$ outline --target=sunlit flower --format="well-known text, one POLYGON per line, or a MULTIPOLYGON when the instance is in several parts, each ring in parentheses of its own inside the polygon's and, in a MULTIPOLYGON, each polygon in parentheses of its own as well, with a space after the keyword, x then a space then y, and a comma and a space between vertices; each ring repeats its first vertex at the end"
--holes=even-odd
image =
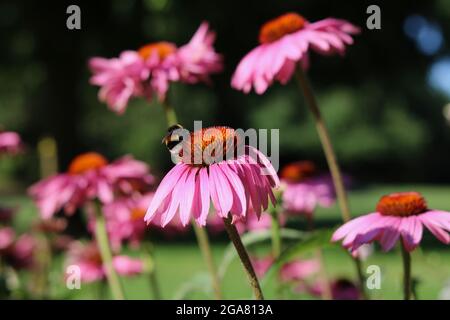
POLYGON ((192 84, 200 82, 209 82, 209 75, 222 71, 222 57, 214 51, 213 44, 216 36, 209 28, 208 23, 203 22, 190 41, 181 47, 177 47, 174 43, 163 41, 147 44, 135 51, 131 50, 124 51, 118 58, 109 59, 97 57, 90 59, 89 65, 93 74, 90 83, 101 87, 99 94, 100 100, 106 102, 111 109, 120 114, 125 111, 129 101, 133 97, 143 97, 150 99, 156 94, 161 102, 165 98, 171 82, 180 82, 192 84))
POLYGON ((174 166, 161 182, 146 213, 145 219, 148 223, 156 219, 163 226, 167 225, 178 212, 183 225, 187 225, 192 216, 200 226, 205 226, 211 203, 211 200, 214 207, 214 211, 219 217, 226 218, 230 212, 234 219, 245 217, 251 205, 258 218, 268 207, 269 197, 275 205, 275 198, 272 191, 272 187, 278 187, 279 181, 276 173, 269 160, 261 152, 250 146, 244 146, 240 136, 233 129, 225 127, 215 127, 194 132, 182 143, 184 147, 180 152, 180 162, 174 166), (213 157, 204 157, 207 152, 212 152, 213 157), (192 152, 183 153, 185 149, 192 152), (244 152, 240 153, 241 148, 244 152))
POLYGON ((332 236, 332 241, 337 241, 343 239, 342 245, 353 253, 363 244, 378 241, 384 251, 390 250, 400 238, 406 250, 410 252, 418 246, 422 238, 423 227, 425 227, 437 238, 442 242, 446 244, 450 244, 450 212, 445 211, 428 209, 425 199, 419 192, 403 192, 399 193, 393 193, 382 197, 378 203, 375 212, 358 217, 348 222, 339 228, 332 236))
POLYGON ((315 165, 309 161, 300 161, 286 165, 281 171, 280 175, 284 191, 282 197, 283 207, 287 213, 296 214, 302 214, 311 215, 318 206, 325 207, 329 207, 335 203, 335 193, 332 178, 328 175, 318 174, 315 165))
POLYGON ((359 28, 344 20, 329 18, 311 23, 297 13, 287 13, 264 24, 260 30, 259 39, 260 44, 246 55, 239 64, 232 78, 232 87, 248 93, 253 87, 258 94, 263 94, 275 79, 284 85, 291 79, 298 62, 306 69, 309 60, 308 55, 311 50, 323 55, 339 54, 343 55, 347 46, 353 43, 352 35, 359 33, 359 28))
POLYGON ((32 186, 29 190, 29 194, 32 196, 40 211, 42 218, 48 218, 63 208, 68 215, 72 213, 78 208, 90 201, 97 199, 104 203, 112 202, 115 192, 125 193, 133 191, 133 185, 137 182, 147 185, 153 183, 154 178, 149 173, 149 168, 145 163, 135 160, 130 156, 123 157, 113 162, 109 163, 106 158, 97 153, 89 152, 80 155, 74 158, 68 168, 67 172, 55 175, 45 179, 32 186))
POLYGON ((7 131, 1 132, 0 130, 0 155, 5 154, 15 154, 19 152, 22 148, 22 144, 20 136, 15 132, 7 131))
MULTIPOLYGON (((69 249, 67 260, 67 265, 77 265, 80 269, 81 281, 88 283, 106 279, 106 274, 105 267, 103 264, 101 256, 97 246, 94 242, 83 244, 79 242, 73 242, 69 249)), ((121 255, 113 257, 113 266, 118 274, 128 276, 134 275, 142 273, 144 266, 143 262, 139 259, 129 257, 127 256, 121 255)))

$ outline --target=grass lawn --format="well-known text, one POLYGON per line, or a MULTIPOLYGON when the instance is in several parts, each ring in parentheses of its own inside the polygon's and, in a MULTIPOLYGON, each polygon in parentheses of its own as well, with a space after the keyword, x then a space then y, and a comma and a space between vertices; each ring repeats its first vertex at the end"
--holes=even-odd
MULTIPOLYGON (((189 237, 181 240, 156 240, 156 260, 158 276, 163 297, 170 299, 181 295, 188 282, 195 278, 199 286, 188 297, 193 299, 198 298, 211 298, 205 292, 207 285, 204 281, 206 273, 202 258, 193 238, 189 237)), ((422 247, 412 254, 413 275, 418 281, 417 290, 419 299, 436 299, 444 283, 450 279, 450 250, 426 232, 422 247)), ((354 215, 371 212, 380 196, 389 192, 415 190, 423 193, 430 207, 450 211, 450 186, 410 185, 373 185, 368 187, 351 192, 350 200, 354 215)), ((377 299, 397 299, 402 297, 402 265, 398 248, 388 253, 382 253, 377 246, 374 253, 364 263, 365 267, 372 265, 379 265, 381 272, 381 289, 370 290, 371 297, 377 299)), ((82 284, 81 290, 67 290, 63 281, 62 264, 62 257, 57 257, 51 273, 51 297, 58 298, 90 299, 108 296, 108 290, 97 284, 82 284)), ((251 297, 251 293, 240 265, 238 261, 234 261, 226 273, 223 283, 224 298, 233 299, 245 299, 251 297)), ((324 253, 326 268, 330 277, 345 277, 353 279, 355 274, 353 264, 346 253, 337 246, 326 249, 324 253)), ((15 219, 16 229, 25 230, 30 221, 36 217, 36 212, 31 202, 24 197, 4 196, 0 198, 0 203, 7 205, 20 205, 20 212, 15 219)), ((126 293, 128 298, 137 299, 151 299, 149 280, 144 276, 137 277, 124 279, 126 293)), ((317 210, 316 223, 318 228, 328 228, 340 224, 340 217, 336 206, 331 208, 317 210)), ((214 255, 218 266, 228 243, 221 238, 213 240, 214 255)), ((277 298, 279 294, 275 287, 274 281, 269 281, 263 288, 267 298, 277 298)), ((296 298, 306 298, 304 296, 287 293, 283 297, 296 298)), ((256 249, 266 251, 270 248, 266 245, 256 249)), ((295 224, 294 228, 303 228, 303 224, 295 224)), ((23 283, 27 282, 27 276, 21 276, 23 283)))

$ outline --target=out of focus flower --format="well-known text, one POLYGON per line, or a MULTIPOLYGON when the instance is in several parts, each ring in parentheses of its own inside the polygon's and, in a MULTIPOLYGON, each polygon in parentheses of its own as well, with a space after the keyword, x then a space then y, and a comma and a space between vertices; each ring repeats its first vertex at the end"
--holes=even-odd
MULTIPOLYGON (((86 283, 93 282, 105 279, 105 270, 100 253, 96 244, 92 242, 87 244, 83 244, 79 242, 73 242, 69 249, 67 260, 67 265, 77 265, 80 269, 81 281, 86 283)), ((138 274, 142 272, 144 266, 142 260, 120 255, 113 257, 113 265, 117 272, 122 275, 129 276, 138 274)))
POLYGON ((442 242, 446 244, 450 244, 450 212, 437 210, 428 209, 425 199, 419 192, 401 192, 399 193, 393 193, 382 197, 378 203, 375 212, 358 217, 348 222, 339 228, 332 236, 332 241, 337 241, 343 239, 342 245, 353 253, 363 244, 370 243, 374 241, 378 241, 384 251, 390 251, 400 238, 404 247, 408 252, 412 251, 419 245, 422 238, 423 227, 425 227, 437 238, 442 242))
POLYGON ((22 148, 22 144, 20 136, 15 132, 7 131, 0 132, 0 155, 5 154, 15 154, 19 152, 22 148))
POLYGON ((178 81, 191 84, 199 82, 209 82, 209 75, 222 71, 222 60, 220 55, 215 52, 213 45, 216 36, 209 28, 208 23, 203 22, 190 41, 190 42, 178 48, 174 43, 164 41, 147 44, 136 51, 124 51, 119 58, 108 59, 95 57, 90 60, 89 64, 93 75, 90 82, 101 87, 99 94, 100 100, 106 102, 111 109, 120 114, 125 111, 131 97, 145 97, 149 100, 155 93, 161 101, 165 99, 170 83, 178 81))
POLYGON ((284 191, 282 197, 282 204, 287 213, 311 215, 317 206, 328 207, 332 205, 335 201, 335 193, 332 178, 328 175, 318 174, 315 165, 309 161, 300 161, 286 165, 282 170, 280 174, 284 191))
POLYGON ((13 243, 15 238, 15 234, 14 230, 10 227, 2 227, 4 228, 0 228, 0 253, 9 248, 13 243))
POLYGON ((239 64, 232 78, 232 88, 249 93, 253 86, 257 94, 263 94, 275 79, 284 85, 291 79, 298 62, 305 68, 309 65, 309 51, 311 50, 323 55, 339 54, 343 55, 347 46, 353 43, 352 35, 359 33, 360 29, 347 21, 333 18, 328 18, 317 22, 311 23, 297 13, 287 13, 264 24, 260 30, 259 39, 260 44, 246 55, 239 64))
POLYGON ((331 289, 332 297, 335 300, 360 300, 361 298, 361 294, 359 290, 355 284, 351 281, 346 279, 338 279, 334 281, 333 281, 331 285, 331 289))
MULTIPOLYGON (((247 214, 246 218, 240 218, 235 221, 235 225, 239 233, 242 234, 245 232, 254 232, 266 230, 270 229, 272 224, 272 218, 270 214, 266 212, 261 213, 259 218, 251 209, 247 214)), ((282 227, 285 224, 286 220, 283 215, 279 215, 279 222, 282 227)))
POLYGON ((69 166, 67 172, 55 175, 45 179, 30 187, 29 193, 33 198, 39 208, 42 218, 47 219, 57 212, 62 209, 68 214, 72 213, 78 208, 95 199, 99 199, 103 203, 108 203, 112 201, 115 193, 120 192, 128 193, 133 191, 133 185, 137 180, 141 183, 149 185, 153 183, 154 178, 149 172, 148 166, 144 163, 134 159, 130 156, 123 157, 113 162, 109 163, 106 158, 97 153, 89 152, 75 157, 69 166))
POLYGON ((33 256, 35 249, 36 245, 36 241, 31 235, 27 234, 23 234, 14 240, 2 253, 2 259, 11 266, 16 269, 27 269, 32 267, 34 262, 33 256))
POLYGON ((140 55, 134 51, 123 51, 118 58, 109 59, 97 57, 90 59, 89 65, 93 75, 90 80, 91 84, 96 85, 101 87, 99 94, 99 99, 104 102, 115 112, 120 113, 124 112, 128 103, 129 99, 133 97, 144 96, 148 94, 143 82, 148 80, 150 75, 150 70, 140 55))
POLYGON ((272 191, 272 187, 278 187, 279 183, 278 177, 269 160, 256 149, 250 146, 243 146, 235 130, 225 127, 215 127, 191 133, 183 144, 187 143, 183 149, 195 151, 181 156, 181 161, 170 170, 158 187, 147 211, 145 219, 148 223, 156 221, 163 227, 167 225, 178 212, 183 225, 187 225, 192 216, 200 226, 205 226, 210 209, 211 201, 218 216, 225 218, 231 213, 234 220, 245 217, 251 205, 258 218, 268 207, 268 197, 275 205, 275 198, 272 191), (219 145, 223 157, 216 153, 213 158, 205 157, 205 150, 218 150, 219 145), (237 150, 244 150, 243 154, 237 154, 237 150), (230 149, 232 145, 236 149, 230 149))
POLYGON ((314 259, 308 260, 298 260, 287 263, 283 265, 280 271, 280 277, 283 282, 300 281, 304 280, 309 277, 317 273, 320 269, 320 263, 314 259))
POLYGON ((274 259, 271 255, 261 258, 255 257, 251 257, 251 261, 256 274, 259 278, 262 278, 267 272, 270 268, 274 261, 275 260, 274 259))

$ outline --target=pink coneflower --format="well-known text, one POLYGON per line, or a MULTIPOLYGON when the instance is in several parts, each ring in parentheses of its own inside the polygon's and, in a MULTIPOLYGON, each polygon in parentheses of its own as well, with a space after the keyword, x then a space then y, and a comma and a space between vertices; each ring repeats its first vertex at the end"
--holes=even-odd
POLYGON ((36 246, 36 242, 35 238, 28 234, 24 234, 16 238, 13 230, 6 230, 10 228, 3 228, 0 232, 0 250, 1 258, 12 267, 15 269, 27 269, 32 267, 34 262, 34 257, 33 257, 36 246))
POLYGON ((269 160, 256 149, 250 146, 245 146, 246 153, 238 155, 233 159, 209 163, 212 159, 207 159, 202 156, 206 150, 211 150, 213 146, 221 146, 224 155, 239 149, 238 144, 242 144, 234 130, 226 127, 216 127, 191 133, 189 150, 193 150, 191 157, 182 156, 182 161, 175 165, 161 182, 146 213, 145 220, 149 223, 154 220, 160 221, 161 226, 167 225, 178 212, 183 225, 187 225, 192 216, 200 226, 205 226, 210 207, 211 200, 217 215, 223 218, 227 218, 230 212, 235 219, 245 217, 250 205, 259 218, 261 212, 268 208, 268 197, 275 205, 275 199, 271 188, 278 187, 279 183, 278 177, 269 160), (213 139, 205 134, 209 130, 215 130, 216 134, 213 139), (201 163, 195 164, 196 154, 200 154, 201 163), (265 175, 261 173, 264 169, 271 174, 265 175), (230 145, 236 146, 234 150, 229 150, 230 145))
POLYGON ((216 214, 223 218, 226 230, 237 251, 249 278, 250 283, 254 291, 256 299, 263 299, 263 295, 249 257, 232 221, 246 216, 250 206, 258 217, 269 206, 269 198, 275 206, 276 199, 271 189, 279 186, 279 179, 271 163, 263 154, 253 147, 244 145, 244 140, 235 130, 225 127, 214 127, 196 131, 185 137, 181 143, 183 147, 178 154, 180 161, 164 178, 156 191, 145 217, 146 222, 158 221, 164 228, 174 217, 178 213, 182 224, 187 225, 191 218, 195 219, 198 225, 205 226, 212 202, 216 214))
MULTIPOLYGON (((94 243, 82 244, 78 242, 74 242, 69 248, 67 260, 67 265, 77 265, 80 269, 81 281, 88 283, 105 279, 106 272, 105 267, 102 261, 101 255, 96 244, 94 243)), ((112 261, 115 270, 122 275, 129 276, 142 273, 144 267, 143 262, 139 259, 132 258, 127 256, 114 256, 112 261)))
POLYGON ((7 131, 1 132, 0 130, 0 155, 5 154, 15 154, 22 150, 22 144, 20 136, 15 132, 7 131))
POLYGON ((299 161, 285 166, 281 171, 280 176, 284 189, 282 197, 283 207, 287 213, 294 214, 304 214, 309 216, 313 213, 317 206, 325 207, 329 207, 335 203, 335 193, 332 179, 329 175, 318 174, 314 163, 307 161, 299 161))
POLYGON ((95 57, 88 62, 93 75, 90 82, 101 87, 99 94, 100 100, 106 102, 112 110, 120 114, 125 111, 131 97, 143 97, 150 99, 156 94, 160 101, 164 101, 171 82, 178 81, 191 84, 201 82, 209 82, 209 75, 222 71, 222 57, 215 52, 213 46, 215 35, 209 28, 208 23, 203 22, 190 41, 190 42, 180 47, 173 43, 165 41, 156 42, 145 45, 135 51, 129 50, 122 53, 119 58, 108 59, 95 57))
POLYGON ((332 240, 337 241, 343 239, 343 246, 353 252, 359 248, 363 244, 378 241, 384 251, 391 250, 398 240, 401 239, 402 243, 407 251, 413 251, 419 244, 422 238, 423 225, 437 238, 445 244, 450 244, 450 237, 448 233, 450 230, 450 212, 437 210, 428 209, 425 199, 419 192, 402 192, 400 193, 393 193, 382 197, 376 207, 376 212, 370 213, 354 219, 340 227, 333 235, 332 240))
POLYGON ((88 152, 80 155, 74 158, 70 164, 67 172, 55 175, 45 179, 32 186, 29 190, 29 194, 33 197, 40 211, 42 218, 49 218, 58 211, 62 209, 68 214, 73 213, 76 209, 93 200, 98 199, 103 203, 108 203, 112 201, 115 193, 125 193, 133 191, 133 185, 137 183, 147 185, 153 183, 154 178, 149 173, 149 168, 145 163, 135 160, 129 156, 121 158, 113 162, 109 163, 106 158, 99 154, 94 152, 88 152))
MULTIPOLYGON (((335 280, 330 283, 331 299, 336 300, 358 300, 362 299, 362 295, 360 291, 356 285, 351 281, 344 278, 340 278, 335 280)), ((313 296, 318 297, 322 297, 324 289, 323 284, 319 282, 316 282, 312 285, 304 286, 297 288, 299 292, 307 292, 313 296)))
POLYGON ((264 24, 260 30, 259 39, 260 45, 248 53, 240 62, 232 78, 232 87, 248 93, 253 87, 258 94, 262 94, 276 80, 285 85, 291 78, 298 62, 307 68, 309 49, 323 55, 329 55, 337 53, 343 55, 347 46, 353 43, 352 35, 359 33, 359 28, 344 20, 329 18, 313 23, 308 22, 305 18, 296 13, 287 13, 264 24))
POLYGON ((150 70, 140 55, 134 51, 123 51, 118 58, 109 59, 98 57, 90 59, 89 65, 93 75, 90 80, 90 83, 101 87, 98 95, 100 100, 104 102, 115 112, 120 114, 124 112, 129 101, 132 97, 145 96, 147 93, 143 82, 148 80, 150 75, 150 70))

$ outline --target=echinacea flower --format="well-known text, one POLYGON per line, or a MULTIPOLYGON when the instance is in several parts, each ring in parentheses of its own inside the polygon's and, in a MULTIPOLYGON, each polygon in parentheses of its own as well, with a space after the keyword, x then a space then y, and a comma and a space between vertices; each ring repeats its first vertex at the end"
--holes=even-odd
POLYGON ((0 228, 0 253, 8 248, 13 244, 15 237, 15 233, 13 228, 9 227, 2 227, 4 228, 0 228))
MULTIPOLYGON (((259 218, 251 209, 247 216, 244 220, 244 218, 236 219, 235 225, 239 233, 242 234, 245 232, 255 232, 267 230, 271 229, 272 223, 272 216, 266 212, 262 212, 259 218)), ((278 219, 280 226, 284 225, 286 221, 284 215, 280 214, 278 219)))
POLYGON ((134 51, 123 51, 118 58, 109 59, 98 57, 91 58, 89 62, 89 66, 93 74, 89 83, 102 87, 98 93, 100 101, 106 102, 109 107, 115 112, 120 114, 124 112, 130 98, 147 95, 143 82, 148 80, 150 75, 150 70, 140 55, 134 51))
POLYGON ((15 132, 7 131, 0 132, 0 155, 3 154, 15 154, 19 152, 22 148, 22 144, 20 136, 15 132))
MULTIPOLYGON (((361 293, 357 286, 351 281, 347 279, 343 278, 339 278, 330 282, 331 296, 332 300, 358 300, 362 299, 361 293)), ((312 285, 302 287, 296 291, 302 292, 306 291, 313 296, 318 297, 322 297, 323 295, 324 287, 323 289, 324 284, 317 281, 312 285)))
POLYGON ((328 175, 322 174, 318 174, 316 167, 311 161, 300 161, 299 162, 291 163, 287 165, 281 170, 280 175, 283 188, 282 201, 284 210, 288 213, 293 214, 304 214, 309 216, 313 213, 317 206, 325 207, 329 207, 334 204, 336 198, 332 178, 328 175))
POLYGON ((147 44, 136 50, 128 50, 121 53, 119 57, 110 59, 95 57, 90 59, 89 65, 93 74, 90 83, 101 87, 99 94, 100 101, 105 101, 112 111, 121 114, 125 111, 129 101, 133 97, 144 97, 149 100, 156 94, 160 101, 164 101, 171 82, 181 82, 191 84, 202 82, 209 82, 209 75, 222 71, 222 57, 214 51, 213 44, 216 36, 209 28, 208 23, 203 22, 189 42, 178 48, 176 44, 166 41, 155 42, 147 44))
POLYGON ((291 78, 299 62, 305 69, 308 65, 308 55, 311 50, 323 55, 339 54, 343 55, 347 46, 353 43, 352 35, 359 33, 359 28, 344 20, 329 18, 311 23, 302 16, 296 13, 287 13, 266 23, 261 27, 259 37, 259 45, 247 54, 240 62, 232 78, 232 88, 249 93, 253 86, 257 94, 262 94, 276 80, 283 84, 287 83, 291 78))
POLYGON ((237 134, 235 130, 227 127, 215 127, 198 130, 192 133, 182 142, 183 148, 180 152, 180 162, 175 165, 164 178, 156 191, 145 216, 145 220, 148 224, 156 219, 164 227, 179 213, 182 225, 187 225, 192 216, 200 226, 205 226, 211 203, 213 204, 215 214, 223 218, 227 218, 230 212, 234 220, 245 217, 251 206, 258 217, 268 208, 268 197, 275 205, 275 198, 271 189, 279 186, 279 180, 276 173, 269 160, 255 148, 243 144, 243 139, 237 134), (204 156, 209 152, 210 156, 204 156))
POLYGON ((30 187, 29 193, 33 198, 37 205, 43 219, 49 218, 58 211, 62 209, 68 214, 72 213, 78 208, 93 200, 97 199, 104 203, 112 202, 115 192, 125 193, 133 190, 133 184, 137 182, 148 185, 153 183, 154 178, 149 172, 148 166, 144 163, 134 159, 130 156, 123 157, 113 162, 109 163, 107 159, 98 153, 92 152, 79 155, 73 159, 68 168, 67 172, 55 175, 45 179, 30 187))
POLYGON ((400 192, 383 196, 378 203, 376 207, 376 211, 356 218, 348 222, 335 231, 332 237, 332 241, 337 241, 343 239, 342 245, 353 253, 363 244, 376 241, 380 243, 383 250, 387 251, 391 250, 400 238, 404 247, 409 252, 413 251, 420 243, 423 231, 423 227, 427 228, 437 239, 446 244, 450 244, 450 212, 438 210, 428 209, 425 199, 419 192, 400 192))
POLYGON ((27 269, 32 267, 34 262, 34 253, 36 246, 36 241, 34 237, 28 234, 23 234, 16 238, 15 232, 11 228, 8 227, 0 229, 0 258, 6 263, 15 269, 27 269))
MULTIPOLYGON (((77 265, 80 269, 81 282, 89 283, 105 279, 106 275, 105 267, 102 261, 100 253, 96 244, 92 242, 91 243, 83 244, 79 242, 73 242, 68 250, 67 265, 77 265)), ((144 264, 142 260, 121 255, 113 257, 113 266, 117 273, 121 275, 128 276, 136 275, 142 273, 144 268, 144 264)))

